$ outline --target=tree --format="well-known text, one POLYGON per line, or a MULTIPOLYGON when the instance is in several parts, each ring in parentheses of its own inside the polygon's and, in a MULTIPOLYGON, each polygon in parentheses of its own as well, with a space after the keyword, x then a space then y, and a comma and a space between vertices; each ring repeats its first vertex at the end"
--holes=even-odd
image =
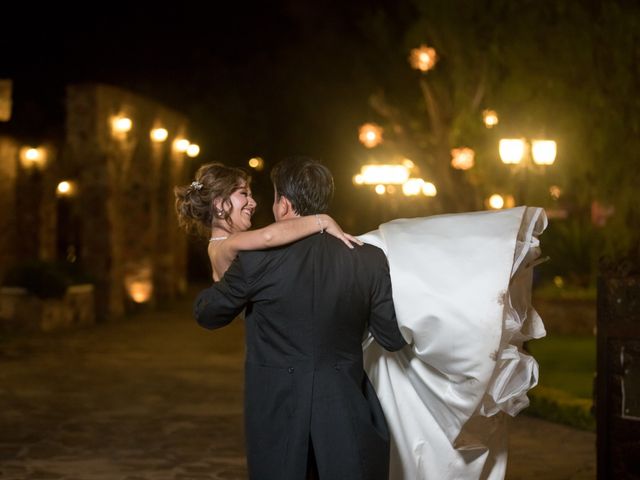
POLYGON ((527 190, 527 202, 550 208, 558 206, 567 210, 575 226, 563 230, 593 239, 589 258, 596 259, 602 249, 617 255, 632 251, 638 256, 640 241, 640 211, 637 190, 640 180, 637 170, 640 136, 639 80, 640 6, 636 2, 609 0, 602 2, 573 2, 566 0, 552 2, 499 0, 434 2, 416 0, 410 3, 414 17, 401 36, 394 36, 393 22, 381 9, 365 26, 378 52, 372 60, 386 66, 371 68, 380 76, 379 89, 371 98, 371 108, 385 125, 389 148, 396 148, 414 160, 439 187, 440 212, 482 208, 482 201, 492 189, 504 190, 515 187, 507 168, 498 161, 497 138, 513 136, 535 138, 546 135, 558 141, 558 160, 543 179, 535 179, 527 190), (440 57, 435 67, 423 75, 409 70, 406 60, 410 49, 424 43, 434 48, 440 57), (450 168, 450 148, 465 145, 476 151, 476 166, 465 173, 450 168), (603 231, 589 221, 593 207, 614 208, 603 231), (480 121, 483 108, 494 108, 500 115, 500 125, 488 131, 480 121), (549 194, 549 185, 556 184, 562 194, 556 202, 549 194))

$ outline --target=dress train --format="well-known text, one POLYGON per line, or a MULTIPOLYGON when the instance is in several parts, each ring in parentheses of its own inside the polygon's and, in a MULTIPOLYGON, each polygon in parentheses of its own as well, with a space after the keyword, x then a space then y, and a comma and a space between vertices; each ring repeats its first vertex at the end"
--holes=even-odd
POLYGON ((390 479, 503 479, 506 471, 508 416, 514 416, 528 405, 527 391, 538 383, 538 363, 521 349, 523 341, 543 337, 546 333, 540 317, 531 306, 532 269, 540 257, 539 236, 547 225, 546 215, 541 208, 519 207, 513 209, 394 220, 359 238, 384 249, 389 262, 395 308, 400 328, 409 345, 395 353, 386 352, 369 336, 363 343, 366 370, 380 398, 392 436, 390 479))

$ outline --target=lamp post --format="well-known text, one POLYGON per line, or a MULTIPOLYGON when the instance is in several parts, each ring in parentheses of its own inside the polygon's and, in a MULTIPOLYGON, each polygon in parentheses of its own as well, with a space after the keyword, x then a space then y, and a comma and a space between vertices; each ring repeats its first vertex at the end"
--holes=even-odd
POLYGON ((530 177, 530 171, 535 172, 540 170, 544 171, 545 167, 552 165, 555 161, 557 150, 557 145, 555 141, 544 139, 536 139, 530 140, 523 138, 506 138, 499 141, 499 153, 501 161, 505 164, 513 166, 515 170, 515 174, 519 176, 519 182, 518 203, 523 204, 527 202, 530 177))

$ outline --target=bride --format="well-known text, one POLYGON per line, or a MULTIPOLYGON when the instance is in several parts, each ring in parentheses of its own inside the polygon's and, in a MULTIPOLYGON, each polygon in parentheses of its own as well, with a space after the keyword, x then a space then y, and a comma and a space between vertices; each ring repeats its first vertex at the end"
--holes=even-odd
POLYGON ((324 230, 340 239, 350 247, 363 241, 379 247, 386 253, 389 263, 398 323, 408 345, 399 352, 388 353, 369 336, 363 343, 365 367, 383 407, 391 435, 390 479, 405 479, 504 478, 507 458, 507 416, 513 416, 528 405, 527 391, 537 384, 537 362, 521 350, 523 341, 544 336, 544 326, 530 303, 532 269, 540 255, 538 237, 547 225, 543 209, 525 207, 503 210, 395 220, 357 239, 343 232, 331 217, 325 215, 302 217, 272 224, 260 230, 249 231, 256 203, 251 196, 248 176, 241 170, 210 163, 198 169, 194 183, 176 188, 176 207, 181 225, 188 229, 204 229, 210 236, 208 251, 214 280, 219 280, 239 251, 261 249, 289 243, 324 230))
POLYGON ((326 232, 343 241, 349 248, 353 248, 352 242, 362 246, 361 241, 344 232, 332 218, 325 214, 312 215, 284 220, 260 229, 250 231, 251 219, 257 205, 252 196, 249 176, 242 169, 225 166, 219 163, 212 163, 201 166, 196 174, 196 180, 189 185, 174 188, 179 225, 186 230, 210 235, 208 252, 211 263, 213 280, 218 282, 239 251, 258 250, 285 245, 321 231, 326 232))

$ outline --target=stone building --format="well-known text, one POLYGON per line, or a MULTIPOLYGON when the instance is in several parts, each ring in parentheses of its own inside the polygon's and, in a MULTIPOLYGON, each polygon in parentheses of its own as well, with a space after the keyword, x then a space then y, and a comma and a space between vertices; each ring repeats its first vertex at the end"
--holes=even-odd
POLYGON ((66 98, 65 135, 55 144, 45 145, 39 149, 47 161, 31 165, 24 161, 24 147, 14 138, 0 136, 0 275, 12 264, 34 257, 45 260, 64 259, 80 262, 95 286, 97 317, 104 318, 121 316, 128 306, 137 303, 152 303, 175 297, 186 290, 187 238, 178 228, 173 206, 173 186, 185 182, 189 169, 188 160, 183 148, 176 148, 179 139, 188 146, 186 118, 156 102, 113 86, 87 84, 67 86, 66 98), (67 181, 66 189, 56 190, 61 181, 67 181))

